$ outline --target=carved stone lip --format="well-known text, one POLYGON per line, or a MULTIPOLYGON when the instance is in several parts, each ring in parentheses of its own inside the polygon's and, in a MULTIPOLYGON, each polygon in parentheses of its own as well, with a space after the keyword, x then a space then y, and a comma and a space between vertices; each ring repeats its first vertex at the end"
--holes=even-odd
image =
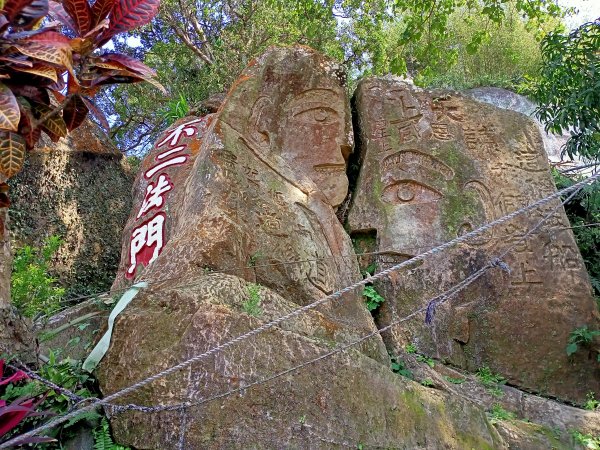
POLYGON ((314 170, 318 172, 325 173, 330 173, 345 172, 346 168, 345 164, 320 164, 322 165, 317 165, 313 166, 314 170))

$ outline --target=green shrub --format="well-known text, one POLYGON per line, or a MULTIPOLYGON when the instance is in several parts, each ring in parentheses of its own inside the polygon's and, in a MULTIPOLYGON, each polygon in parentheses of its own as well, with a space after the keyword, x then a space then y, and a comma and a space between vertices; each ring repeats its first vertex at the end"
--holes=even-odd
POLYGON ((365 302, 367 309, 371 312, 375 310, 385 302, 385 300, 376 290, 373 286, 368 285, 364 287, 363 294, 364 299, 365 297, 365 302))
POLYGON ((57 280, 49 275, 49 264, 63 242, 58 236, 51 236, 45 240, 43 245, 40 249, 29 246, 25 246, 16 250, 13 262, 13 269, 11 279, 11 295, 13 304, 18 308, 23 315, 30 317, 40 314, 50 314, 58 309, 65 290, 56 285, 57 280))
MULTIPOLYGON (((600 307, 600 253, 598 250, 600 247, 600 227, 592 225, 600 222, 600 183, 594 183, 585 187, 569 202, 565 206, 565 210, 568 218, 571 224, 576 241, 582 256, 592 284, 599 305, 600 307)), ((554 179, 558 189, 562 189, 570 186, 579 181, 582 177, 576 176, 570 177, 560 174, 557 170, 553 170, 554 179)))

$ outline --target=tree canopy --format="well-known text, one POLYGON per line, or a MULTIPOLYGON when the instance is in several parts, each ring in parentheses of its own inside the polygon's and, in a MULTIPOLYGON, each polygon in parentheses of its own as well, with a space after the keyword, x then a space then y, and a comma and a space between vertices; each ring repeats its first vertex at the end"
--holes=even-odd
POLYGON ((247 63, 271 45, 302 44, 308 45, 345 64, 352 81, 365 74, 408 74, 425 84, 442 84, 441 75, 460 62, 462 73, 458 69, 450 83, 475 77, 485 80, 485 70, 491 73, 502 72, 505 82, 525 73, 539 61, 536 40, 552 21, 563 13, 555 0, 513 0, 506 2, 487 0, 235 0, 226 1, 163 0, 159 16, 142 30, 131 35, 139 39, 140 46, 131 49, 126 39, 116 42, 117 49, 144 59, 147 64, 157 70, 160 80, 170 92, 166 97, 142 85, 111 88, 99 101, 114 122, 112 134, 123 150, 142 150, 150 145, 161 130, 173 119, 173 111, 202 110, 201 102, 213 94, 225 92, 247 63), (485 66, 473 58, 479 48, 488 48, 487 61, 497 61, 496 65, 485 66), (509 61, 519 68, 511 74, 497 70, 502 61, 509 61), (524 48, 532 50, 529 58, 521 56, 524 48))
POLYGON ((548 131, 559 133, 570 131, 571 137, 563 150, 571 157, 578 155, 596 161, 600 159, 600 18, 595 21, 584 24, 570 33, 559 31, 551 32, 544 37, 541 46, 542 50, 543 64, 540 76, 532 80, 526 90, 540 105, 537 111, 538 117, 545 123, 548 131))

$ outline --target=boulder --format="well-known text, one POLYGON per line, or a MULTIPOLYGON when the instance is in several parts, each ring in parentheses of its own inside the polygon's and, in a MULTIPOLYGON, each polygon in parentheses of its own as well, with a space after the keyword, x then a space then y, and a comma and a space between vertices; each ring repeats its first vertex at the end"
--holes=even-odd
MULTIPOLYGON (((482 411, 468 402, 435 389, 429 389, 391 372, 388 367, 352 348, 263 384, 248 388, 229 396, 189 408, 183 416, 179 411, 154 413, 131 411, 110 417, 114 436, 119 443, 141 449, 179 448, 183 433, 184 448, 238 449, 295 448, 330 449, 334 448, 461 449, 506 448, 482 411)), ((118 321, 110 350, 100 366, 98 376, 104 393, 113 392, 243 333, 292 310, 298 306, 266 288, 260 288, 260 312, 246 313, 252 285, 235 276, 216 273, 163 284, 140 292, 118 321)), ((240 344, 127 395, 120 402, 151 406, 195 402, 244 386, 330 352, 337 345, 328 320, 319 311, 311 311, 240 344)))
MULTIPOLYGON (((217 115, 206 119, 187 119, 166 131, 146 158, 136 191, 135 206, 125 231, 120 271, 113 287, 120 289, 134 281, 144 280, 150 283, 186 278, 211 271, 231 274, 269 288, 298 305, 305 305, 361 279, 351 242, 335 215, 334 208, 345 199, 348 183, 344 168, 351 149, 351 121, 339 66, 307 47, 294 47, 289 49, 273 48, 248 66, 234 85, 217 115), (167 166, 165 162, 178 160, 167 166)), ((325 312, 337 340, 348 341, 374 330, 373 321, 363 304, 359 290, 345 295, 343 301, 323 305, 321 311, 325 312)), ((382 361, 388 360, 382 341, 374 340, 368 353, 382 361)))
MULTIPOLYGON (((527 205, 556 191, 538 130, 534 122, 521 114, 487 105, 456 93, 425 91, 391 77, 366 79, 359 84, 356 95, 357 122, 360 126, 359 162, 360 172, 348 218, 348 228, 359 250, 379 253, 372 261, 380 270, 400 262, 527 205)), ((600 368, 586 349, 568 358, 565 350, 570 332, 586 324, 593 329, 599 329, 598 314, 587 273, 562 207, 556 201, 535 212, 523 215, 480 236, 377 283, 376 288, 386 301, 376 314, 378 326, 382 327, 427 305, 430 300, 480 268, 510 246, 512 250, 504 260, 511 273, 495 267, 455 298, 439 306, 432 325, 425 324, 422 317, 394 328, 384 336, 388 350, 396 354, 409 342, 421 352, 472 372, 485 365, 506 377, 511 384, 527 390, 576 402, 583 402, 588 391, 600 392, 600 368), (551 213, 550 219, 523 243, 520 238, 543 217, 551 213)))
MULTIPOLYGON (((533 119, 538 126, 548 159, 553 162, 559 162, 563 160, 561 153, 563 148, 570 136, 568 132, 561 134, 547 133, 544 126, 535 116, 535 111, 538 105, 525 97, 509 90, 495 87, 481 87, 466 90, 464 94, 479 101, 491 104, 500 108, 511 110, 524 114, 533 119)), ((580 160, 574 160, 581 164, 580 160)), ((570 158, 565 159, 570 160, 570 158)))
POLYGON ((47 236, 58 235, 64 240, 53 265, 53 273, 64 287, 68 287, 67 296, 102 291, 109 288, 117 270, 120 252, 120 239, 126 219, 131 209, 131 189, 133 181, 131 170, 123 156, 99 127, 90 121, 86 121, 66 138, 54 144, 45 136, 36 149, 29 153, 21 172, 10 181, 10 226, 11 236, 17 246, 28 245, 39 247, 47 236))

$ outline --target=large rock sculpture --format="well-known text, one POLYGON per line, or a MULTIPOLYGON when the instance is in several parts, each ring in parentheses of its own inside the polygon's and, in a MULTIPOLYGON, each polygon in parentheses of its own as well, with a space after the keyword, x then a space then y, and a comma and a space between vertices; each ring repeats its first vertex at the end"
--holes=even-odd
MULTIPOLYGON (((424 91, 392 78, 373 78, 361 81, 356 94, 357 121, 360 125, 360 157, 361 169, 348 219, 349 229, 360 248, 379 252, 376 261, 380 269, 402 261, 529 204, 555 191, 536 124, 523 115, 489 106, 454 93, 424 91)), ((491 270, 457 298, 439 307, 432 327, 416 320, 395 328, 385 338, 389 351, 398 352, 408 343, 414 343, 421 352, 472 371, 486 365, 508 378, 510 383, 529 390, 573 401, 583 401, 588 391, 600 392, 600 370, 586 351, 568 358, 565 349, 570 332, 585 325, 598 329, 598 316, 586 271, 562 207, 556 202, 537 212, 526 214, 481 236, 377 284, 377 288, 386 300, 378 315, 378 326, 384 326, 426 305, 428 301, 478 269, 510 246, 516 246, 504 259, 510 268, 510 275, 498 269, 491 270), (547 213, 552 213, 550 219, 523 243, 519 239, 547 213)))
MULTIPOLYGON (((340 68, 308 47, 272 48, 246 68, 216 113, 205 117, 188 117, 176 123, 161 136, 143 164, 134 189, 134 208, 125 229, 121 265, 113 287, 116 293, 141 280, 149 283, 117 318, 110 347, 96 374, 106 396, 362 279, 352 244, 334 212, 345 200, 349 183, 345 170, 352 151, 352 129, 340 68)), ((516 438, 505 439, 491 426, 482 409, 462 396, 427 388, 391 372, 384 342, 379 335, 335 354, 331 351, 377 330, 357 290, 304 313, 123 396, 118 402, 148 406, 194 404, 181 410, 162 411, 110 410, 113 433, 120 443, 138 448, 428 448, 504 448, 516 438), (319 357, 324 358, 268 381, 269 377, 319 357)), ((381 267, 422 249, 472 228, 496 216, 489 186, 478 175, 485 164, 455 143, 453 124, 441 120, 436 130, 444 147, 439 151, 414 146, 426 131, 423 127, 429 115, 412 95, 386 88, 387 80, 362 83, 375 89, 370 93, 390 100, 372 101, 373 110, 359 117, 366 149, 358 158, 364 166, 350 220, 358 245, 370 244, 387 254, 378 260, 381 267), (377 147, 372 156, 369 145, 380 145, 387 137, 411 143, 409 148, 377 147), (415 200, 413 208, 400 212, 399 204, 415 200), (384 156, 385 176, 379 177, 379 156, 384 156), (446 214, 441 209, 447 202, 457 207, 446 214), (410 235, 403 234, 401 219, 407 222, 410 235)), ((450 257, 440 271, 415 272, 416 281, 408 281, 414 301, 408 305, 387 294, 401 294, 396 275, 379 289, 389 298, 379 320, 385 324, 409 308, 417 308, 426 294, 438 292, 488 258, 490 235, 464 250, 464 266, 450 257)), ((405 330, 386 337, 390 351, 414 336, 423 353, 436 348, 427 328, 411 323, 405 330)), ((547 170, 536 154, 525 152, 519 158, 505 159, 507 164, 520 162, 540 180, 542 193, 554 188, 538 171, 536 164, 547 170)), ((507 275, 491 274, 484 282, 497 285, 486 294, 487 307, 496 295, 501 305, 505 300, 507 275)), ((456 99, 444 98, 438 108, 461 122, 470 115, 456 99)), ((479 330, 458 313, 454 330, 464 331, 465 347, 479 339, 479 330)), ((523 132, 522 121, 514 120, 515 141, 536 138, 523 132)), ((578 265, 574 273, 576 289, 585 290, 585 279, 578 265)), ((492 336, 500 336, 500 323, 491 323, 492 336)), ((439 306, 438 321, 449 314, 439 306)), ((436 327, 444 337, 446 320, 436 327)), ((474 356, 488 355, 475 345, 474 356)), ((563 298, 548 296, 550 304, 563 298)), ((464 352, 458 362, 470 361, 464 352)), ((506 318, 490 315, 487 320, 506 318)))
MULTIPOLYGON (((171 279, 181 279, 212 271, 232 274, 267 287, 298 305, 304 305, 361 279, 351 243, 332 209, 345 199, 348 183, 344 163, 351 150, 352 128, 340 68, 308 48, 299 47, 292 50, 272 50, 259 59, 242 74, 216 117, 186 120, 168 130, 158 141, 155 149, 146 159, 137 189, 135 208, 127 225, 120 272, 113 287, 118 288, 128 285, 135 269, 135 279, 155 282, 171 279)), ((342 302, 324 305, 323 310, 331 321, 333 339, 347 340, 373 330, 372 320, 362 303, 360 292, 352 292, 342 302)), ((387 358, 383 345, 372 344, 373 352, 381 359, 387 358)))

